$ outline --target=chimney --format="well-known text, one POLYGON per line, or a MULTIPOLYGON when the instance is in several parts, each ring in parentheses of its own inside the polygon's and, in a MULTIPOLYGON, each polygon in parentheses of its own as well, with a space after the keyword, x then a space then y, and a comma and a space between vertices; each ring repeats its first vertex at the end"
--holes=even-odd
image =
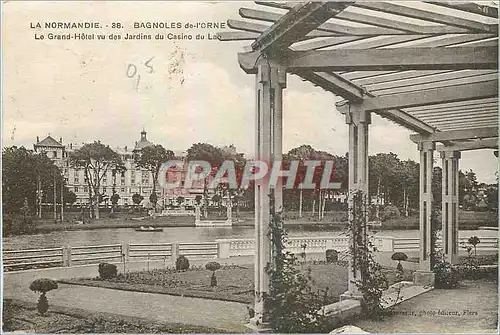
POLYGON ((39 143, 39 136, 37 136, 37 143, 39 143))
POLYGON ((128 150, 127 146, 124 147, 126 153, 128 150))
POLYGON ((70 143, 70 149, 72 149, 72 143, 70 143))
POLYGON ((62 141, 62 137, 60 137, 60 144, 64 143, 62 141))

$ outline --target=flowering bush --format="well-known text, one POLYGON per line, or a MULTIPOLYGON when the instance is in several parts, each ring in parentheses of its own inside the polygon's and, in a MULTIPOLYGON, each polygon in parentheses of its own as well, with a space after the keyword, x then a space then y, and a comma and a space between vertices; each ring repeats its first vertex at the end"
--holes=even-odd
POLYGON ((435 264, 433 270, 435 277, 435 288, 454 288, 458 286, 459 280, 459 273, 457 269, 453 265, 448 262, 444 261, 440 261, 435 264))

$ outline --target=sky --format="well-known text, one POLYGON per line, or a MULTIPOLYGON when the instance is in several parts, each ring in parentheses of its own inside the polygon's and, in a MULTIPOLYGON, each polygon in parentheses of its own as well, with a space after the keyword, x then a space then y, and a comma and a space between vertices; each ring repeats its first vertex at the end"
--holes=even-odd
MULTIPOLYGON (((255 104, 254 77, 243 72, 238 66, 237 55, 251 41, 223 42, 212 40, 134 40, 130 41, 96 40, 79 41, 55 40, 35 40, 34 36, 58 30, 30 28, 32 24, 50 22, 98 22, 105 26, 119 21, 124 27, 120 33, 150 33, 154 35, 165 30, 133 29, 133 23, 151 21, 191 23, 200 22, 224 22, 228 19, 239 19, 238 8, 243 7, 262 9, 252 2, 116 2, 8 2, 3 5, 2 29, 3 67, 3 147, 14 145, 32 148, 37 136, 42 139, 49 134, 58 140, 62 137, 64 143, 80 143, 98 140, 113 147, 133 146, 143 129, 147 130, 149 140, 175 151, 184 151, 196 142, 206 142, 218 146, 234 144, 238 150, 252 158, 254 149, 255 104)), ((284 96, 283 146, 285 152, 304 143, 335 154, 344 154, 348 149, 348 130, 344 118, 335 108, 337 97, 289 74, 284 96)), ((369 153, 394 152, 402 159, 418 160, 417 146, 408 138, 412 132, 374 115, 370 129, 369 153)), ((498 162, 491 149, 462 153, 461 170, 474 170, 481 182, 494 183, 498 162)), ((214 34, 225 29, 181 29, 188 33, 214 34)), ((103 27, 101 31, 107 36, 116 30, 103 27)))

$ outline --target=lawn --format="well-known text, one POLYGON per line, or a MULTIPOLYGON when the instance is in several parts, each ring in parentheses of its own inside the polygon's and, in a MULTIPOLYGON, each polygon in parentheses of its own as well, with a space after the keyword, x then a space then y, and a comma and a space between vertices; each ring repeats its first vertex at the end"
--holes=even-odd
MULTIPOLYGON (((253 264, 245 266, 224 266, 216 272, 218 285, 214 287, 210 286, 211 271, 201 268, 192 268, 188 271, 178 272, 173 269, 159 269, 148 271, 130 272, 112 279, 104 280, 97 278, 80 278, 60 281, 64 283, 103 287, 123 290, 158 293, 239 302, 253 304, 254 274, 253 264)), ((324 262, 309 262, 300 265, 301 270, 305 272, 307 268, 311 268, 312 289, 327 297, 325 303, 337 302, 341 294, 347 290, 348 277, 346 264, 328 264, 324 262)), ((384 269, 390 285, 396 281, 395 270, 384 269)), ((405 280, 411 280, 412 273, 407 272, 405 280)))
POLYGON ((44 334, 51 333, 134 333, 136 334, 145 333, 220 333, 224 331, 222 330, 205 327, 180 324, 166 323, 159 323, 139 318, 127 317, 106 313, 94 313, 74 308, 67 308, 51 306, 48 313, 43 317, 36 311, 36 304, 22 301, 14 301, 5 299, 3 302, 3 332, 9 332, 18 331, 20 332, 44 334))

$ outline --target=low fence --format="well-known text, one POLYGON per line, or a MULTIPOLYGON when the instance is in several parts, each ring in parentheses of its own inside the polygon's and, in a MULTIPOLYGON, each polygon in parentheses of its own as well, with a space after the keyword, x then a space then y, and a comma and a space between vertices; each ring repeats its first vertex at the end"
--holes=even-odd
MULTIPOLYGON (((71 266, 107 262, 161 261, 174 263, 179 255, 183 255, 192 260, 215 259, 228 259, 232 257, 254 256, 255 243, 253 239, 219 239, 214 242, 194 243, 179 243, 119 244, 88 246, 17 250, 3 251, 3 266, 6 271, 12 271, 35 268, 71 266)), ((287 242, 287 249, 294 253, 324 253, 329 249, 334 249, 340 252, 348 250, 349 246, 349 238, 345 236, 334 236, 332 237, 290 237, 287 242)), ((371 237, 371 241, 378 251, 385 252, 393 252, 397 251, 410 252, 419 250, 420 238, 400 238, 385 236, 371 237)), ((480 237, 480 242, 476 247, 478 252, 496 252, 498 248, 498 237, 480 237)), ((468 244, 468 238, 461 237, 458 245, 462 247, 468 244)), ((441 245, 439 238, 436 244, 441 245)), ((459 248, 463 252, 465 248, 459 248)))

